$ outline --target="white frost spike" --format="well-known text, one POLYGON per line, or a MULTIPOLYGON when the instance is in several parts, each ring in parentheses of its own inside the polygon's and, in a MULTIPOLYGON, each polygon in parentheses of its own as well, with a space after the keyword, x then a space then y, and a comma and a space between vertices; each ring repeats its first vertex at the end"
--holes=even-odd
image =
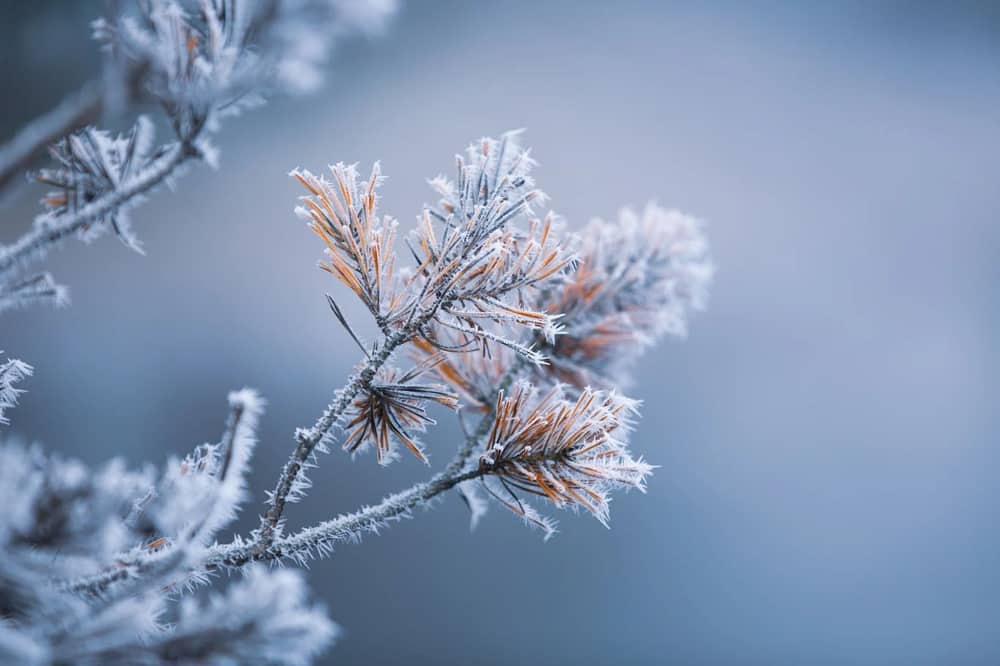
POLYGON ((16 388, 14 385, 32 374, 33 368, 29 365, 17 359, 8 359, 6 363, 0 364, 0 425, 8 425, 9 421, 4 414, 5 410, 14 407, 17 403, 19 395, 23 393, 23 389, 16 388))

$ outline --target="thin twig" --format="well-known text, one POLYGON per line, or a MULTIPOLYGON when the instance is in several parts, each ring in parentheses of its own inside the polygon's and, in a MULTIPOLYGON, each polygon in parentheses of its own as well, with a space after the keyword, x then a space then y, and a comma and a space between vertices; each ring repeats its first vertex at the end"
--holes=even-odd
POLYGON ((97 82, 92 82, 64 99, 54 108, 33 120, 25 126, 11 139, 0 148, 0 192, 10 185, 13 180, 28 169, 45 151, 49 146, 59 139, 87 125, 95 123, 99 119, 104 107, 102 85, 97 82))
POLYGON ((386 498, 378 504, 350 514, 343 514, 333 519, 302 530, 292 535, 273 540, 265 550, 253 542, 233 543, 212 548, 206 560, 208 566, 238 567, 257 561, 269 561, 296 557, 312 551, 327 553, 335 542, 356 540, 360 533, 374 530, 391 520, 407 514, 412 510, 462 482, 482 476, 485 472, 475 468, 458 474, 440 473, 427 482, 418 484, 402 492, 386 498))

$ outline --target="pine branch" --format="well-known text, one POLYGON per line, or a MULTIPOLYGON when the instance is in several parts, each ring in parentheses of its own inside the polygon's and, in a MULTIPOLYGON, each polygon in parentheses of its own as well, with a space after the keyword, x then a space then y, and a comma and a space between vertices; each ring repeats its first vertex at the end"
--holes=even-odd
POLYGON ((211 549, 207 562, 209 566, 240 567, 252 562, 290 559, 300 562, 310 559, 310 553, 328 554, 336 542, 357 541, 364 532, 376 532, 388 523, 410 513, 414 508, 426 504, 437 496, 465 481, 481 477, 485 473, 477 468, 463 472, 453 473, 446 471, 433 477, 430 481, 418 484, 406 490, 386 498, 376 505, 320 523, 289 536, 272 540, 263 550, 257 542, 237 541, 211 549))

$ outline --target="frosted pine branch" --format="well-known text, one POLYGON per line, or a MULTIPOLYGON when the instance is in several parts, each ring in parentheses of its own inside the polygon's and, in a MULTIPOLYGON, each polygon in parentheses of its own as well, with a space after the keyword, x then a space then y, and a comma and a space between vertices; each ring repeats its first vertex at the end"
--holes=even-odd
POLYGON ((282 471, 276 487, 269 499, 269 507, 262 520, 260 529, 255 539, 260 550, 266 549, 273 540, 287 502, 298 500, 303 487, 304 471, 306 463, 331 429, 344 415, 357 394, 370 385, 376 373, 386 362, 394 351, 413 331, 400 331, 388 339, 377 354, 364 362, 361 368, 335 396, 334 401, 329 404, 312 428, 296 431, 297 446, 282 471))
POLYGON ((95 664, 247 664, 252 663, 296 666, 308 664, 331 644, 340 630, 327 618, 324 609, 307 606, 305 584, 299 573, 288 571, 268 572, 253 568, 245 578, 232 584, 224 594, 211 596, 204 605, 185 598, 180 605, 179 617, 170 630, 154 632, 143 640, 118 640, 86 653, 86 659, 95 664))
MULTIPOLYGON (((547 338, 555 332, 552 315, 526 307, 523 300, 502 302, 501 298, 531 290, 546 279, 556 279, 572 262, 574 257, 549 241, 553 218, 540 223, 532 218, 526 233, 514 224, 531 213, 530 202, 545 198, 534 186, 529 175, 533 163, 526 151, 518 145, 516 133, 507 133, 500 140, 484 139, 469 147, 468 160, 458 156, 458 185, 443 180, 436 186, 444 195, 441 212, 426 210, 414 234, 416 267, 404 284, 394 278, 393 220, 378 216, 377 191, 383 180, 377 163, 367 181, 359 181, 356 168, 339 163, 331 168, 333 182, 301 170, 290 173, 308 192, 296 212, 324 242, 329 262, 321 266, 363 300, 386 337, 366 354, 357 373, 341 388, 313 427, 296 432, 296 448, 281 473, 256 538, 258 552, 265 552, 274 540, 287 503, 298 499, 306 484, 303 470, 318 446, 349 411, 359 393, 369 397, 368 422, 371 427, 349 437, 344 447, 353 451, 372 437, 381 463, 392 459, 393 441, 401 441, 423 460, 424 456, 407 433, 405 423, 386 406, 387 396, 374 389, 373 381, 397 348, 418 339, 438 347, 428 328, 433 321, 464 334, 462 345, 497 343, 517 351, 537 364, 543 361, 541 355, 453 309, 467 304, 493 323, 545 330, 547 338), (434 232, 434 219, 444 220, 444 231, 434 232), (387 415, 380 424, 374 420, 379 412, 387 415)), ((418 414, 421 400, 409 400, 404 407, 418 414)), ((356 337, 334 305, 335 314, 352 336, 356 337)), ((354 420, 349 426, 366 426, 364 418, 354 420)))
MULTIPOLYGON (((365 533, 376 534, 393 521, 406 517, 416 508, 427 505, 442 493, 478 478, 484 474, 477 468, 468 469, 468 463, 492 424, 494 415, 491 410, 482 416, 476 431, 468 434, 449 464, 429 480, 387 497, 377 504, 329 520, 291 535, 279 536, 263 549, 259 540, 246 540, 238 536, 232 543, 213 547, 207 562, 212 566, 239 567, 251 562, 290 559, 301 563, 313 557, 329 555, 337 542, 358 542, 365 533)), ((507 386, 507 380, 501 386, 507 386)))
POLYGON ((19 268, 42 259, 49 250, 70 236, 104 220, 107 216, 118 212, 125 206, 164 183, 183 163, 197 155, 192 147, 179 144, 174 144, 167 147, 163 154, 148 163, 144 169, 120 183, 113 189, 74 211, 63 214, 39 216, 32 230, 10 245, 0 249, 0 276, 19 268))
POLYGON ((334 40, 353 31, 376 31, 395 8, 394 0, 237 0, 189 2, 150 0, 94 23, 94 35, 106 51, 106 73, 101 82, 88 85, 51 112, 33 121, 0 150, 0 188, 48 145, 57 165, 38 173, 38 180, 57 188, 42 200, 47 210, 36 219, 32 229, 9 246, 0 246, 0 311, 40 302, 65 303, 65 289, 25 290, 24 285, 39 278, 23 276, 24 269, 73 234, 87 241, 109 228, 130 247, 139 251, 141 245, 131 231, 128 210, 141 203, 145 195, 180 175, 180 166, 192 160, 217 165, 217 151, 208 139, 225 118, 262 102, 268 95, 302 92, 319 86, 320 68, 334 40), (151 124, 140 116, 127 137, 113 138, 89 125, 105 110, 126 110, 140 104, 159 107, 176 137, 153 148, 151 124))
MULTIPOLYGON (((378 214, 379 167, 364 181, 353 166, 332 166, 332 181, 300 170, 292 173, 307 190, 298 211, 326 246, 322 268, 362 301, 381 335, 365 345, 330 294, 326 303, 363 358, 312 427, 297 430, 295 449, 280 474, 258 530, 222 545, 214 541, 240 510, 262 402, 251 390, 233 392, 223 437, 168 462, 163 473, 128 471, 119 461, 95 472, 14 444, 0 444, 0 539, 0 657, 21 663, 243 663, 308 663, 337 632, 319 609, 305 604, 301 580, 291 573, 272 574, 252 565, 258 562, 305 562, 412 515, 454 488, 477 524, 489 499, 551 536, 556 524, 534 505, 584 510, 607 526, 611 492, 643 488, 652 469, 628 444, 639 404, 617 391, 634 359, 664 333, 683 334, 691 311, 702 308, 712 269, 700 222, 650 206, 641 218, 625 211, 616 222, 595 222, 579 237, 565 233, 554 214, 536 215, 532 208, 545 200, 530 178, 532 161, 514 132, 497 139, 481 139, 457 160, 457 180, 433 179, 442 201, 425 209, 407 243, 413 266, 397 267, 394 219, 378 214), (284 510, 310 486, 305 474, 335 442, 353 454, 371 447, 384 465, 406 449, 425 462, 435 448, 416 439, 434 422, 427 409, 432 403, 456 409, 466 437, 449 463, 426 481, 289 535, 283 533, 284 510), (191 597, 220 570, 247 570, 247 579, 202 604, 191 597), (400 350, 408 350, 412 368, 396 367, 400 350), (465 413, 480 415, 475 430, 466 431, 465 413)), ((131 165, 143 162, 139 130, 116 140, 92 131, 60 152, 64 165, 90 173, 85 183, 49 172, 48 181, 62 189, 49 204, 57 217, 75 215, 132 180, 131 165)), ((18 396, 13 384, 31 370, 10 361, 1 368, 0 411, 18 396)), ((94 214, 121 235, 121 206, 94 214)))
POLYGON ((304 582, 293 572, 249 571, 248 578, 202 604, 188 597, 178 605, 171 595, 205 579, 207 544, 220 527, 230 524, 242 500, 257 418, 262 404, 254 392, 245 390, 230 394, 231 415, 220 443, 201 445, 183 459, 171 462, 158 481, 150 468, 132 473, 118 460, 95 472, 74 461, 44 456, 38 448, 27 449, 12 441, 0 441, 0 500, 6 509, 0 517, 0 657, 5 663, 34 664, 235 663, 306 664, 329 644, 337 632, 322 610, 306 604, 304 582))

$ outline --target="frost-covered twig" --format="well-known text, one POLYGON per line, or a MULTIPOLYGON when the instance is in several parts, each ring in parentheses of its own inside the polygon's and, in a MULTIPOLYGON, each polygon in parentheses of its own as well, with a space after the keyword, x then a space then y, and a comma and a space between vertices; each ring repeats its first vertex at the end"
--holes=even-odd
POLYGON ((218 154, 207 138, 226 117, 260 103, 268 94, 301 92, 315 88, 320 81, 320 67, 333 40, 348 32, 377 29, 395 7, 395 0, 191 0, 149 0, 94 23, 94 32, 107 54, 107 70, 101 82, 88 85, 53 110, 32 122, 0 149, 0 188, 31 160, 41 147, 51 145, 57 167, 39 172, 38 180, 58 188, 43 200, 48 210, 37 218, 32 229, 9 246, 0 246, 0 311, 37 302, 64 303, 65 288, 42 293, 18 288, 42 276, 25 277, 22 271, 72 234, 87 240, 110 228, 131 248, 141 248, 130 230, 127 214, 148 193, 177 176, 183 163, 198 160, 215 166, 218 154), (88 125, 106 108, 156 107, 173 130, 176 138, 153 148, 151 125, 140 116, 130 132, 116 139, 88 125))
POLYGON ((68 289, 64 286, 56 284, 52 276, 47 272, 43 272, 24 279, 6 284, 0 284, 0 314, 8 310, 29 306, 42 303, 57 307, 67 304, 69 297, 68 289))
POLYGON ((210 566, 239 567, 257 561, 267 561, 287 558, 302 562, 313 556, 329 554, 336 542, 357 542, 364 533, 376 533, 391 522, 409 514, 412 510, 428 503, 441 494, 467 481, 479 478, 484 474, 479 468, 467 469, 467 464, 493 423, 494 413, 492 409, 483 415, 475 431, 468 434, 447 466, 428 480, 387 497, 377 504, 359 509, 286 536, 280 536, 262 549, 259 542, 238 537, 228 544, 214 546, 207 560, 210 566))
POLYGON ((269 507, 263 518, 256 540, 258 549, 262 551, 270 546, 288 501, 294 501, 304 487, 303 476, 304 467, 315 449, 327 435, 330 430, 343 416, 357 394, 370 385, 376 373, 385 363, 396 349, 412 335, 412 330, 403 329, 387 339, 375 356, 365 360, 361 368, 342 389, 337 392, 334 401, 329 404, 312 428, 296 431, 297 445, 290 459, 284 466, 275 489, 269 498, 269 507))
POLYGON ((329 554, 335 542, 358 541, 363 533, 376 533, 390 522, 408 514, 413 510, 463 482, 481 477, 485 473, 477 469, 460 473, 436 475, 429 481, 415 485, 399 493, 389 496, 376 505, 317 524, 290 535, 277 537, 265 549, 252 540, 240 540, 212 549, 208 564, 229 567, 239 567, 255 561, 277 560, 286 558, 299 562, 304 562, 314 556, 329 554))
POLYGON ((144 169, 102 196, 74 212, 52 217, 44 216, 39 218, 32 230, 8 246, 0 248, 0 276, 39 260, 53 247, 68 237, 85 229, 91 224, 118 210, 138 197, 161 185, 186 161, 199 155, 191 145, 174 144, 144 169))

